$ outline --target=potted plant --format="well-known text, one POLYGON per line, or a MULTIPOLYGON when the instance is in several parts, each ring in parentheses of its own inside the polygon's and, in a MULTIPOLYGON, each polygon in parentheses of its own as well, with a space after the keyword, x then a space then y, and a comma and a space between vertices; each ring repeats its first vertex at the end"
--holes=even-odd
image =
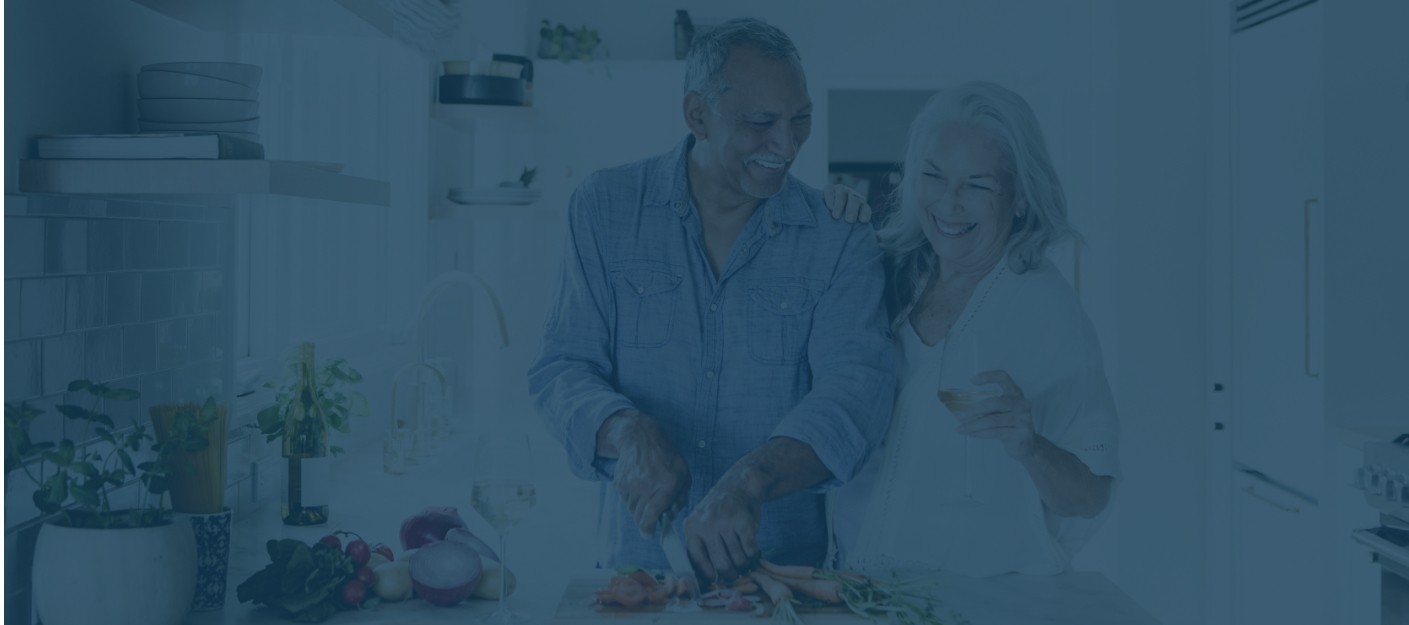
POLYGON ((226 476, 227 418, 225 409, 217 405, 213 396, 200 403, 177 403, 152 406, 150 415, 160 449, 159 456, 169 468, 168 479, 173 510, 180 520, 190 522, 196 541, 198 570, 193 606, 196 611, 218 609, 224 606, 229 559, 229 546, 232 512, 224 504, 226 476))
POLYGON ((257 426, 269 442, 282 439, 282 455, 289 461, 284 481, 284 498, 281 515, 287 525, 318 525, 326 522, 328 515, 328 489, 331 479, 330 455, 341 453, 342 448, 328 445, 329 429, 345 433, 350 432, 350 418, 366 414, 366 398, 349 388, 362 380, 362 375, 340 358, 332 359, 320 369, 314 361, 314 344, 306 342, 300 345, 297 355, 289 365, 288 374, 281 383, 269 382, 263 386, 274 391, 273 402, 257 414, 257 426))
POLYGON ((572 29, 560 23, 554 26, 546 19, 541 21, 538 55, 543 59, 557 59, 565 62, 574 60, 589 61, 606 56, 604 47, 599 54, 602 41, 597 30, 582 26, 576 29, 572 29))
POLYGON ((68 420, 67 433, 80 433, 54 441, 33 440, 30 427, 44 412, 26 404, 6 405, 6 473, 17 470, 37 485, 32 499, 39 512, 50 516, 40 530, 35 548, 32 573, 34 603, 41 619, 48 625, 83 625, 100 622, 140 622, 161 625, 176 625, 190 609, 195 585, 196 561, 194 537, 189 523, 173 523, 165 503, 171 468, 144 425, 135 422, 119 430, 110 416, 99 411, 100 401, 135 401, 139 392, 78 379, 68 385, 69 392, 86 392, 92 403, 87 407, 63 403, 55 408, 68 420), (114 492, 136 480, 137 506, 113 508, 114 492))

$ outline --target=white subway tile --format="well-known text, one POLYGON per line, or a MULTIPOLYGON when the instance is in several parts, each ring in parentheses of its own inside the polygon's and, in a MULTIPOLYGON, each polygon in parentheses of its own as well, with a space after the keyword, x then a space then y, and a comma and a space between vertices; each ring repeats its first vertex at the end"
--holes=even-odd
POLYGON ((42 385, 44 394, 62 393, 66 391, 68 383, 84 377, 84 338, 82 334, 67 334, 43 339, 42 348, 42 385))
POLYGON ((23 336, 30 337, 56 334, 63 331, 65 320, 66 281, 62 278, 27 279, 21 281, 20 310, 20 327, 23 336))
POLYGON ((70 332, 104 325, 105 320, 107 279, 100 276, 75 276, 67 279, 66 328, 70 332))
POLYGON ((5 342, 4 353, 5 368, 4 377, 6 402, 14 402, 34 397, 41 394, 40 344, 38 340, 5 342))
POLYGON ((5 220, 5 230, 4 234, 5 246, 4 253, 6 277, 38 276, 42 274, 44 269, 44 220, 36 218, 8 217, 5 220))
POLYGON ((46 219, 44 243, 45 270, 46 274, 69 274, 86 272, 87 266, 87 221, 79 219, 46 219))

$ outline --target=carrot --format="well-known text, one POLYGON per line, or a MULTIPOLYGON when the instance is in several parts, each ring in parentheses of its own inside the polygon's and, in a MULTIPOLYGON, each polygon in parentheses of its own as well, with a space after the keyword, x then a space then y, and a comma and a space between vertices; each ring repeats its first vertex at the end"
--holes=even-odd
POLYGON ((778 579, 791 589, 803 595, 834 605, 843 603, 841 595, 843 585, 839 581, 823 579, 803 579, 787 577, 778 579))
POLYGON ((739 577, 732 583, 732 589, 741 594, 750 594, 758 592, 760 588, 750 577, 739 577))
POLYGON ((761 560, 760 565, 769 574, 780 579, 788 578, 809 580, 814 578, 817 570, 815 567, 805 566, 796 566, 780 565, 772 563, 766 560, 761 560))
POLYGON ((795 601, 792 590, 777 579, 762 571, 755 571, 750 574, 757 583, 761 586, 773 601, 772 622, 776 625, 803 625, 794 607, 795 601))
POLYGON ((763 571, 755 571, 749 574, 765 592, 774 605, 775 610, 779 609, 778 606, 792 602, 793 598, 792 590, 786 585, 774 577, 763 571))

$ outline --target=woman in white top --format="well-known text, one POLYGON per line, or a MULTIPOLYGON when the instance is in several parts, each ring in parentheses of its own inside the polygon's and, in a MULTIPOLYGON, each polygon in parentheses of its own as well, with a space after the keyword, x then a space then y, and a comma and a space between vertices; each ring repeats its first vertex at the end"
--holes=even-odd
POLYGON ((1033 111, 1019 95, 991 83, 973 82, 939 92, 913 122, 896 208, 877 233, 888 258, 890 297, 900 385, 893 419, 886 439, 857 476, 829 496, 838 566, 879 572, 905 568, 938 569, 975 576, 1007 573, 1050 574, 1063 571, 1108 511, 1117 470, 1117 420, 1096 334, 1075 293, 1045 255, 1050 245, 1074 233, 1067 222, 1064 196, 1033 111))

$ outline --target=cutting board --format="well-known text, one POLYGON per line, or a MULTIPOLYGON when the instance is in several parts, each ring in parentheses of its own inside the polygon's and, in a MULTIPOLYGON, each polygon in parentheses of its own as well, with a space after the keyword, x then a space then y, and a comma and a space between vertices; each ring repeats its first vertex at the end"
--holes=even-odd
MULTIPOLYGON (((759 619, 750 612, 734 612, 721 609, 706 609, 694 612, 669 612, 662 606, 643 606, 635 608, 626 608, 618 606, 601 606, 596 604, 594 591, 607 587, 611 575, 574 576, 568 584, 553 619, 555 625, 600 625, 604 622, 659 623, 686 623, 690 625, 755 625, 768 621, 759 619)), ((798 607, 797 611, 807 625, 855 625, 871 622, 841 607, 813 608, 798 607)))

